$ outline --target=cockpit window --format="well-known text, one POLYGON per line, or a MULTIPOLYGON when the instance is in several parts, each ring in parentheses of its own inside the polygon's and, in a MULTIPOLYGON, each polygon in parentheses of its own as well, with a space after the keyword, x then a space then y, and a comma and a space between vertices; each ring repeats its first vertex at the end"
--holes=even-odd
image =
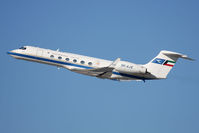
POLYGON ((21 47, 18 49, 26 50, 26 47, 21 47))

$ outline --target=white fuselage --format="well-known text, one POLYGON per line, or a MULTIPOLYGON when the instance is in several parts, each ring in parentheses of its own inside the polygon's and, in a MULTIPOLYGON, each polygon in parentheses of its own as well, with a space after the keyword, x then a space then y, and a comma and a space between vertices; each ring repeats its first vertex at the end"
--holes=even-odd
MULTIPOLYGON (((53 65, 58 67, 62 67, 72 71, 75 70, 94 69, 106 67, 110 65, 113 61, 90 57, 81 55, 64 52, 62 52, 46 49, 35 47, 30 46, 26 46, 20 49, 16 49, 9 52, 7 53, 14 57, 18 59, 21 59, 31 61, 53 65)), ((131 70, 137 69, 135 68, 138 67, 144 67, 139 65, 124 61, 119 61, 115 67, 116 69, 115 69, 110 73, 100 77, 98 78, 104 78, 116 80, 137 80, 154 79, 154 78, 144 73, 133 73, 132 75, 131 70), (123 72, 119 71, 118 70, 123 70, 121 71, 123 72)), ((95 76, 98 77, 98 73, 93 73, 86 71, 73 71, 83 74, 91 76, 95 76)))

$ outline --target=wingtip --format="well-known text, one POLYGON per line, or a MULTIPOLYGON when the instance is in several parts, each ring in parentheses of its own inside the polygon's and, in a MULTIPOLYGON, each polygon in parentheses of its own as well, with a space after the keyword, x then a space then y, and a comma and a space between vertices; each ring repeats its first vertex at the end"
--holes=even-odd
POLYGON ((195 61, 195 59, 191 58, 186 55, 182 55, 181 58, 193 61, 195 61))

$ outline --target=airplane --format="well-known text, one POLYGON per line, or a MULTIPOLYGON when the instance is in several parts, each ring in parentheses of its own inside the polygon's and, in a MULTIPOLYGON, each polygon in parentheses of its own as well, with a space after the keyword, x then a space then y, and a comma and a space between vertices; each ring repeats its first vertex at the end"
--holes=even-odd
POLYGON ((119 58, 113 61, 90 57, 77 54, 70 53, 64 52, 60 52, 59 49, 55 51, 55 50, 46 49, 37 47, 29 46, 23 46, 18 49, 12 50, 6 53, 17 59, 20 59, 30 61, 47 64, 56 66, 59 68, 65 68, 73 72, 82 74, 92 76, 103 79, 109 79, 119 81, 129 81, 133 80, 140 81, 150 80, 161 79, 166 79, 168 74, 175 64, 179 57, 180 58, 191 60, 195 59, 190 58, 186 55, 175 52, 163 50, 159 53, 156 57, 146 64, 140 65, 142 64, 135 64, 127 61, 123 61, 119 58))

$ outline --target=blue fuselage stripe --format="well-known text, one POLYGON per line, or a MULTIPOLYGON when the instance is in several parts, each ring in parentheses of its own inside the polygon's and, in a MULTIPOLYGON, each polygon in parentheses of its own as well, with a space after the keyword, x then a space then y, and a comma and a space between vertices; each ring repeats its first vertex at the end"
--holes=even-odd
POLYGON ((9 54, 23 57, 28 58, 34 59, 37 60, 49 62, 54 63, 65 65, 71 65, 69 66, 79 67, 87 69, 91 69, 93 67, 81 66, 83 65, 74 64, 66 62, 60 61, 49 59, 44 58, 40 57, 33 56, 29 55, 22 54, 10 52, 6 52, 9 54))
MULTIPOLYGON (((82 65, 74 64, 66 62, 54 60, 45 58, 39 57, 28 55, 22 54, 11 52, 7 52, 7 54, 18 56, 28 58, 37 60, 42 61, 54 63, 59 64, 72 66, 77 67, 88 69, 92 69, 93 67, 84 66, 82 65)), ((111 72, 114 74, 122 76, 131 78, 145 80, 149 78, 147 78, 141 77, 127 74, 116 72, 111 72)))

